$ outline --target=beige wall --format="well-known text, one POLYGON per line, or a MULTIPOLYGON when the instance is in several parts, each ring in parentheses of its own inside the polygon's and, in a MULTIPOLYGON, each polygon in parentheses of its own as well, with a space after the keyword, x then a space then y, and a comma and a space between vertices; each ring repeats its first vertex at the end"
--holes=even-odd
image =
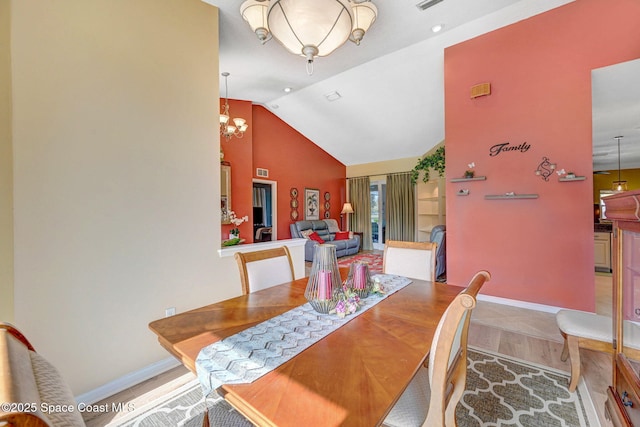
POLYGON ((10 50, 10 1, 0 1, 0 321, 6 321, 13 322, 14 312, 13 304, 14 300, 13 249, 13 179, 11 129, 11 73, 10 50))
POLYGON ((169 356, 146 326, 151 321, 164 316, 166 307, 175 307, 179 312, 240 294, 216 252, 220 241, 219 194, 219 141, 217 133, 218 63, 218 30, 217 9, 199 0, 55 0, 14 0, 12 5, 13 126, 15 299, 15 321, 42 354, 59 367, 77 395, 169 356))
POLYGON ((404 172, 412 170, 417 163, 419 159, 418 157, 413 157, 409 158, 399 159, 392 160, 347 166, 346 173, 347 178, 363 176, 377 176, 392 173, 404 172))

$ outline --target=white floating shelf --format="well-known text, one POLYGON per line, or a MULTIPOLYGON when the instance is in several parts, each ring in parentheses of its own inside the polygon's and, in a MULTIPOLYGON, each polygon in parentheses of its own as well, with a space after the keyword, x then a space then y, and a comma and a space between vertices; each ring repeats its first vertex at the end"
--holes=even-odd
POLYGON ((559 178, 559 182, 565 182, 578 181, 582 181, 586 179, 586 177, 584 176, 575 176, 574 178, 564 177, 559 178))
POLYGON ((450 182, 454 183, 459 182, 478 181, 482 181, 487 179, 487 177, 485 176, 477 176, 479 177, 467 178, 456 178, 450 179, 450 182))
POLYGON ((518 199, 534 199, 538 198, 538 194, 515 194, 511 195, 507 194, 504 194, 500 195, 485 195, 485 199, 490 200, 497 200, 518 199))

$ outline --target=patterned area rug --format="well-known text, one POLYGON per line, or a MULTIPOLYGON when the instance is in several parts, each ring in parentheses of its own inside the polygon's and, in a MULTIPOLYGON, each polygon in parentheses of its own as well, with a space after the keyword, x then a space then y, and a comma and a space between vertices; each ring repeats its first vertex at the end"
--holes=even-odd
POLYGON ((382 254, 370 253, 364 254, 358 254, 350 256, 344 257, 338 259, 338 267, 349 267, 352 262, 356 261, 365 262, 369 264, 369 270, 371 274, 375 274, 382 273, 383 258, 382 254))
MULTIPOLYGON (((575 393, 568 393, 569 374, 546 367, 475 348, 469 348, 467 389, 456 410, 459 427, 600 427, 594 406, 582 379, 575 393)), ((176 426, 201 426, 203 410, 202 393, 199 383, 195 380, 166 396, 136 410, 124 418, 112 422, 109 426, 145 427, 176 426)), ((218 427, 237 427, 252 426, 245 420, 221 398, 214 398, 207 401, 211 425, 218 427)))
MULTIPOLYGON (((123 417, 117 419, 106 425, 106 427, 167 427, 171 426, 192 427, 201 427, 203 423, 204 408, 203 393, 198 380, 194 379, 169 394, 155 400, 142 407, 137 409, 123 417)), ((225 400, 212 392, 207 401, 207 405, 209 412, 209 422, 212 427, 252 427, 253 425, 228 404, 225 400)))
POLYGON ((492 427, 496 426, 531 427, 593 427, 600 426, 594 406, 582 378, 575 393, 568 393, 569 373, 475 348, 468 349, 467 389, 456 409, 456 414, 459 427, 492 427))

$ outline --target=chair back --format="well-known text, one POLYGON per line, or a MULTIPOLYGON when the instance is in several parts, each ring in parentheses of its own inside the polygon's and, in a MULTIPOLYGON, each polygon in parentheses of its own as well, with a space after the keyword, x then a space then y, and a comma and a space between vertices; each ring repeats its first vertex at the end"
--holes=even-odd
POLYGON ((60 427, 84 427, 85 423, 79 411, 44 411, 40 403, 46 403, 47 407, 66 407, 75 406, 75 400, 70 388, 57 369, 39 354, 35 352, 34 348, 20 331, 10 324, 0 321, 0 402, 9 404, 0 407, 0 426, 60 427))
POLYGON ((486 271, 480 271, 474 275, 466 289, 461 292, 451 303, 441 318, 436 330, 432 343, 429 356, 429 381, 431 392, 428 414, 424 426, 455 426, 455 409, 465 389, 467 362, 467 347, 468 331, 471 312, 476 304, 476 297, 483 284, 491 278, 490 273, 486 271))
POLYGON ((413 242, 389 240, 385 244, 383 259, 383 273, 399 275, 422 280, 435 281, 435 257, 437 248, 437 244, 432 242, 413 242))
POLYGON ((238 264, 243 294, 246 294, 271 287, 280 284, 294 280, 294 269, 290 253, 287 247, 283 247, 243 253, 238 252, 234 255, 238 264))

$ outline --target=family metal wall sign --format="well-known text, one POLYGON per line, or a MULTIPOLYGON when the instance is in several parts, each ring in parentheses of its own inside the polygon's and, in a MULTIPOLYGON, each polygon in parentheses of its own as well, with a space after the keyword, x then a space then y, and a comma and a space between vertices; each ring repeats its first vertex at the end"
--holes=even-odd
POLYGON ((504 142, 506 143, 502 143, 494 145, 489 149, 489 156, 494 157, 504 152, 514 151, 518 151, 524 153, 528 151, 531 147, 526 141, 518 145, 512 145, 508 142, 504 142))

